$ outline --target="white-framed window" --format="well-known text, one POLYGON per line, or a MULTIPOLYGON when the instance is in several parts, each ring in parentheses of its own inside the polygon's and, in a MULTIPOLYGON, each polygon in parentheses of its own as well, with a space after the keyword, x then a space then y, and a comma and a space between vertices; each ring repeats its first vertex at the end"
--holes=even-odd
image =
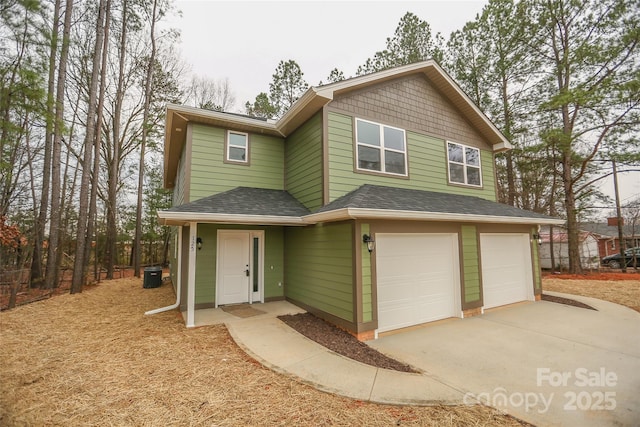
POLYGON ((247 133, 232 131, 227 131, 227 139, 226 160, 231 162, 248 163, 249 141, 248 135, 247 133))
POLYGON ((480 149, 452 142, 447 142, 448 175, 450 183, 481 187, 482 181, 480 155, 480 149))
POLYGON ((407 156, 406 139, 405 130, 360 119, 356 119, 356 164, 358 170, 372 171, 395 175, 407 176, 407 156))

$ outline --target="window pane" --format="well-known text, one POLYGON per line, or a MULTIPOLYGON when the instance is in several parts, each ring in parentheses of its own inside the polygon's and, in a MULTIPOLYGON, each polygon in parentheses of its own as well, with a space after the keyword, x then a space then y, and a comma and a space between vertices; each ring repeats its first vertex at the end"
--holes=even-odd
POLYGON ((481 185, 480 174, 480 169, 475 167, 468 166, 467 169, 467 183, 471 185, 481 185))
POLYGON ((229 147, 229 160, 242 161, 246 161, 246 158, 245 154, 247 149, 234 147, 229 147))
POLYGON ((235 146, 242 147, 246 147, 247 139, 246 135, 233 133, 229 133, 229 144, 235 146))
POLYGON ((357 128, 358 142, 363 143, 370 145, 376 146, 380 146, 380 131, 378 125, 357 120, 357 128))
POLYGON ((380 151, 381 150, 377 149, 359 145, 358 148, 358 167, 361 169, 365 169, 379 171, 381 170, 380 151))
POLYGON ((404 154, 396 152, 390 151, 385 151, 385 171, 390 173, 405 174, 405 167, 404 154))
POLYGON ((259 250, 259 238, 255 237, 253 239, 253 263, 252 267, 253 275, 253 292, 258 292, 259 290, 259 250))
POLYGON ((478 166, 480 165, 479 160, 479 151, 478 149, 466 147, 465 149, 466 159, 466 163, 467 165, 478 166))
POLYGON ((404 151, 404 134, 401 130, 385 127, 384 128, 384 144, 385 148, 389 148, 404 151))
POLYGON ((449 169, 450 181, 452 182, 465 184, 464 177, 464 166, 450 163, 449 165, 449 169))
POLYGON ((449 161, 457 162, 459 163, 463 163, 463 153, 462 146, 455 144, 448 143, 448 151, 449 161))

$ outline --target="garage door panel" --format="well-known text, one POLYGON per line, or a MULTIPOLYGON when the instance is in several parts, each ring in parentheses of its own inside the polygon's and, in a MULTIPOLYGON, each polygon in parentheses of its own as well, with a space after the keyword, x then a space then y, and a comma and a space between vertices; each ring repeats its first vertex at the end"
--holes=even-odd
POLYGON ((380 331, 389 330, 454 316, 456 315, 456 292, 459 287, 459 279, 456 272, 459 265, 457 250, 457 236, 453 234, 377 234, 376 238, 376 264, 378 292, 378 322, 380 331))
POLYGON ((533 280, 531 269, 531 254, 528 234, 517 233, 519 234, 480 234, 482 261, 483 299, 485 308, 490 308, 522 301, 530 299, 533 280))

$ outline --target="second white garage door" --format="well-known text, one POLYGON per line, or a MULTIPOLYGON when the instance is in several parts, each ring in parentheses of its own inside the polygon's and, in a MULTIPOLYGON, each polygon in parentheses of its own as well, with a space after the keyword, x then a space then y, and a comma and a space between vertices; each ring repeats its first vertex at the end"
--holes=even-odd
POLYGON ((530 242, 528 234, 504 233, 502 234, 480 234, 481 258, 483 289, 484 308, 490 308, 526 300, 533 299, 533 285, 530 242))
POLYGON ((456 234, 384 234, 376 233, 376 260, 378 319, 378 331, 382 332, 459 315, 459 292, 460 286, 459 269, 458 239, 456 234))

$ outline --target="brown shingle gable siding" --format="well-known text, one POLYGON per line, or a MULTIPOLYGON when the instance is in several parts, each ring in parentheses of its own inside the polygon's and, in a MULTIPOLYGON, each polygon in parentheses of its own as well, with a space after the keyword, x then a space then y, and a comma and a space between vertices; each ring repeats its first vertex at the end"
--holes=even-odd
POLYGON ((471 125, 467 122, 456 108, 440 94, 424 75, 412 75, 364 89, 337 96, 328 107, 350 113, 356 116, 420 132, 484 149, 492 148, 471 125))

